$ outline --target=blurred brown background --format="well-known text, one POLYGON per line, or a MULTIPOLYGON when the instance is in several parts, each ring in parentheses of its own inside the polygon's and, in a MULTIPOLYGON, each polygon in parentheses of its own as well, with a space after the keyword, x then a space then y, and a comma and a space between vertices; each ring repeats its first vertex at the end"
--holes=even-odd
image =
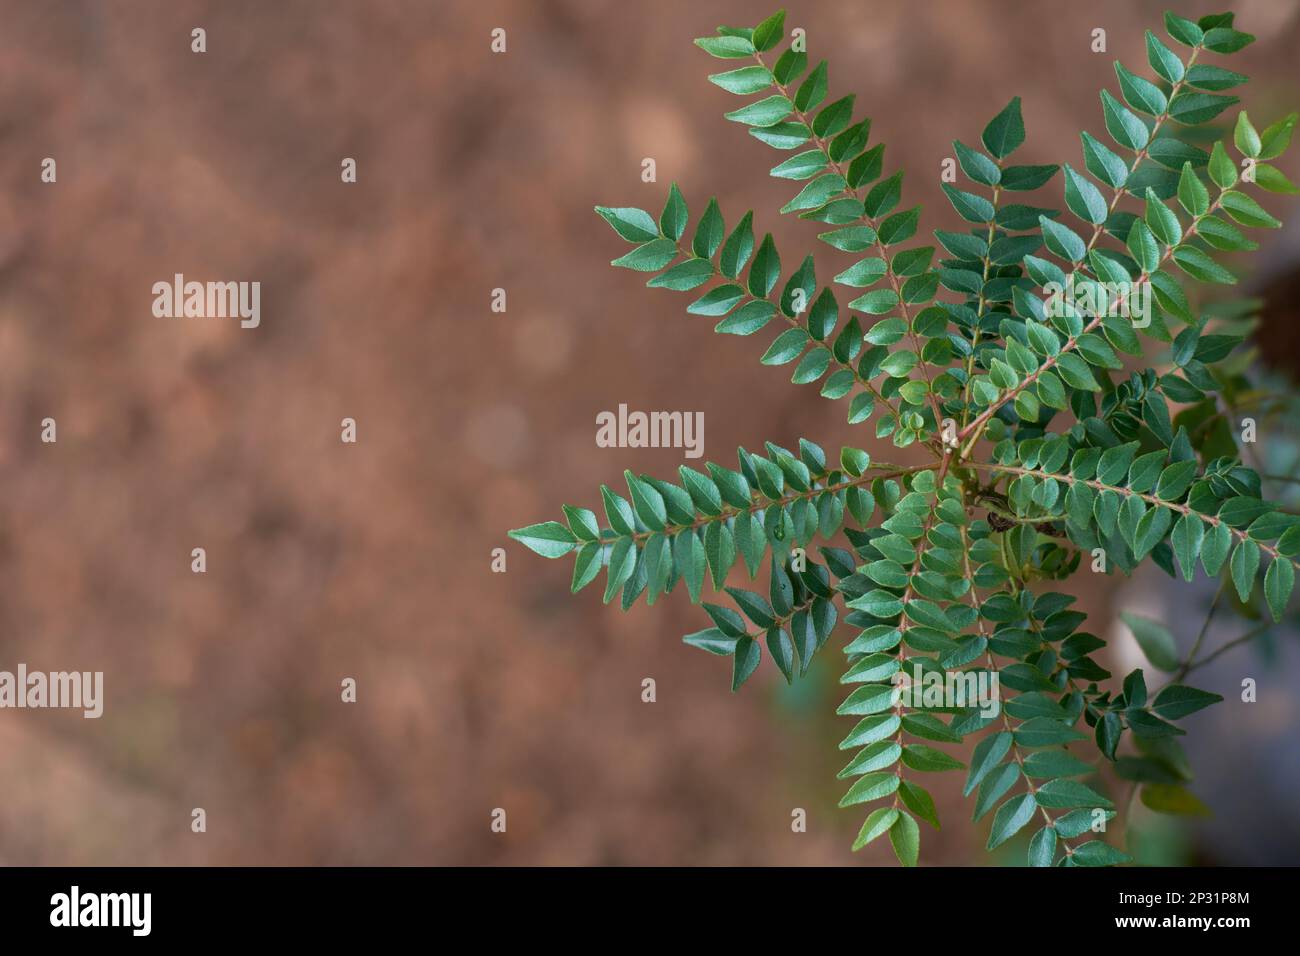
MULTIPOLYGON (((696 212, 716 193, 730 223, 751 205, 790 263, 814 246, 815 225, 776 215, 792 190, 766 173, 781 157, 720 116, 738 102, 704 80, 721 67, 689 42, 723 23, 753 24, 772 11, 750 2, 1 2, 0 19, 0 668, 104 670, 107 702, 100 721, 61 711, 0 711, 0 864, 668 864, 884 862, 887 847, 848 853, 862 814, 835 810, 843 733, 831 655, 793 692, 777 688, 770 667, 738 696, 728 694, 729 664, 680 644, 705 619, 682 595, 626 614, 601 606, 597 587, 569 597, 570 561, 546 562, 506 539, 506 529, 558 516, 561 502, 597 506, 599 484, 620 485, 623 467, 670 476, 681 451, 597 449, 595 414, 618 408, 704 411, 706 456, 733 465, 735 446, 849 441, 889 454, 843 420, 845 410, 756 362, 766 343, 716 336, 673 295, 606 265, 624 246, 590 210, 597 203, 658 209, 675 179, 696 212), (245 330, 232 320, 153 318, 151 285, 178 272, 193 280, 261 280, 262 327, 245 330), (359 444, 339 443, 342 417, 358 420, 359 444), (340 183, 341 158, 357 158, 359 183, 340 183), (190 573, 190 549, 207 548, 208 573, 190 573), (38 440, 43 417, 58 419, 58 444, 38 440), (790 832, 791 808, 808 810, 809 833, 790 832), (358 680, 358 703, 339 702, 341 679, 358 680), (508 289, 508 313, 489 311, 492 288, 508 289), (507 29, 508 53, 489 52, 492 28, 507 29), (38 180, 45 156, 57 158, 58 184, 38 180), (190 29, 206 28, 208 53, 190 52, 190 29), (657 679, 658 703, 640 702, 641 678, 657 679), (191 808, 207 810, 208 833, 190 833, 191 808), (489 832, 494 807, 508 810, 508 833, 489 832), (658 183, 641 183, 641 158, 657 160, 658 183), (508 573, 489 571, 494 547, 508 550, 508 573)), ((1030 135, 1020 162, 1078 162, 1078 129, 1101 130, 1098 88, 1114 86, 1114 58, 1146 72, 1141 31, 1158 25, 1162 3, 818 2, 790 6, 815 58, 830 58, 832 91, 856 93, 891 164, 908 167, 907 197, 927 204, 926 231, 958 221, 938 192, 938 163, 1018 93, 1030 135), (1089 52, 1093 28, 1107 29, 1109 53, 1089 52)), ((1243 95, 1260 127, 1299 105, 1300 3, 1242 0, 1237 24, 1261 38, 1230 64, 1253 78, 1243 95)), ((936 785, 946 829, 925 835, 926 862, 982 862, 987 823, 972 827, 955 778, 936 785)), ((1296 234, 1289 230, 1252 261, 1268 276, 1294 267, 1296 234)), ((1105 620, 1114 595, 1094 579, 1086 606, 1105 620)), ((1191 17, 1218 7, 1197 1, 1178 8, 1191 17)), ((1294 202, 1269 206, 1295 219, 1294 202)))

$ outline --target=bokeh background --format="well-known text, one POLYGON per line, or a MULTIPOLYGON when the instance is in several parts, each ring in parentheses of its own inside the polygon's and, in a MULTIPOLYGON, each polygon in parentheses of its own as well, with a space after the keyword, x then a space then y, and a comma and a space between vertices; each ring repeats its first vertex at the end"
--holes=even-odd
MULTIPOLYGON (((601 606, 597 588, 569 597, 570 561, 546 562, 505 538, 506 529, 557 516, 562 502, 592 506, 625 469, 670 475, 681 451, 597 449, 594 415, 615 408, 704 411, 706 456, 732 464, 736 445, 855 442, 886 454, 835 405, 756 362, 763 344, 713 335, 682 301, 606 264, 623 245, 590 210, 595 203, 659 208, 673 179, 697 210, 714 194, 731 217, 752 206, 788 257, 814 246, 814 226, 776 215, 790 189, 766 174, 776 155, 720 116, 736 102, 704 79, 719 66, 689 42, 723 23, 753 24, 772 11, 754 2, 336 2, 3 0, 0 20, 0 668, 104 670, 107 711, 98 722, 59 711, 0 711, 0 864, 882 864, 887 846, 849 854, 861 814, 838 811, 838 671, 827 657, 792 691, 769 668, 733 697, 727 663, 680 644, 704 619, 681 595, 625 614, 601 606), (151 284, 180 272, 188 278, 261 281, 263 324, 153 318, 151 284), (358 421, 358 444, 339 442, 341 418, 358 421), (341 158, 358 160, 359 182, 340 183, 341 158), (38 440, 43 417, 57 418, 58 444, 38 440), (207 548, 208 573, 190 573, 190 550, 207 548), (58 184, 39 182, 44 157, 57 158, 58 184), (358 703, 340 702, 342 678, 358 680, 358 703), (208 53, 190 52, 190 30, 206 28, 208 53), (507 54, 488 51, 494 27, 507 29, 507 54), (807 809, 808 833, 791 833, 793 807, 807 809), (507 834, 488 829, 495 807, 508 810, 507 834), (657 703, 640 702, 642 678, 657 680, 657 703), (207 810, 207 833, 190 832, 193 807, 207 810), (658 183, 641 182, 642 158, 656 159, 658 183), (489 311, 495 287, 507 289, 508 312, 489 311), (508 551, 506 574, 489 569, 496 547, 508 551)), ((792 5, 788 25, 806 28, 811 55, 830 58, 833 91, 854 92, 933 229, 957 222, 939 193, 939 162, 1019 93, 1029 132, 1021 162, 1077 162, 1079 128, 1101 129, 1097 89, 1114 86, 1113 59, 1144 68, 1142 30, 1158 26, 1162 3, 808 2, 792 5), (1108 53, 1089 51, 1095 27, 1107 30, 1108 53)), ((1265 649, 1234 652, 1200 684, 1231 693, 1244 673, 1261 681, 1261 703, 1198 714, 1197 790, 1219 813, 1196 828, 1142 821, 1146 858, 1178 862, 1300 862, 1295 637, 1280 629, 1265 649)), ((1300 104, 1300 2, 1239 0, 1238 25, 1261 38, 1231 63, 1252 77, 1246 103, 1260 127, 1300 104)), ((1300 363, 1295 302, 1300 255, 1295 201, 1270 199, 1290 225, 1250 259, 1249 290, 1270 295, 1266 356, 1282 370, 1300 363)), ((1125 604, 1160 616, 1189 641, 1213 592, 1084 576, 1074 583, 1101 634, 1125 604)), ((956 778, 936 786, 945 830, 924 836, 926 863, 982 863, 987 822, 973 827, 956 778)), ((1118 672, 1140 662, 1121 628, 1110 661, 1118 672)), ((1190 1, 1179 11, 1193 17, 1217 7, 1190 1)))

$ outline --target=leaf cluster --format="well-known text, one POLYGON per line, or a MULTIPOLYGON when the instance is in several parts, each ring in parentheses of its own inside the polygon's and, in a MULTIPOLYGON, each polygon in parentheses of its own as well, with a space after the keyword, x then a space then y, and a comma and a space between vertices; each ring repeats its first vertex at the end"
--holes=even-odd
POLYGON ((792 185, 780 213, 816 224, 819 254, 781 252, 750 210, 729 218, 712 198, 695 215, 674 183, 658 216, 634 207, 596 207, 628 249, 612 265, 650 275, 647 286, 687 294, 686 313, 713 320, 716 333, 762 340, 760 364, 790 367, 790 380, 845 404, 849 423, 874 422, 874 436, 929 457, 919 466, 874 462, 867 450, 845 446, 835 458, 811 441, 738 453, 735 466, 681 467, 675 481, 626 472, 626 493, 601 487, 602 516, 584 507, 510 534, 546 558, 574 554, 573 591, 604 577, 604 602, 654 602, 681 584, 711 623, 683 640, 730 661, 733 691, 750 679, 767 655, 788 683, 803 678, 838 626, 851 630, 839 713, 856 721, 840 748, 851 752, 841 805, 870 807, 853 849, 886 835, 903 864, 918 862, 921 826, 940 827, 927 775, 963 770, 975 820, 988 820, 990 850, 1025 831, 1030 865, 1108 865, 1128 858, 1102 836, 1116 805, 1104 792, 1110 780, 1141 786, 1144 803, 1163 812, 1201 813, 1178 740, 1181 720, 1220 698, 1179 682, 1188 670, 1163 624, 1129 620, 1151 664, 1176 678, 1150 691, 1142 669, 1117 680, 1093 657, 1106 646, 1056 584, 1088 565, 1129 574, 1147 559, 1172 576, 1224 576, 1243 603, 1260 591, 1274 619, 1283 616, 1294 587, 1300 521, 1264 496, 1260 475, 1247 465, 1226 415, 1246 375, 1248 339, 1232 312, 1203 301, 1205 291, 1238 281, 1221 254, 1254 250, 1253 231, 1279 227, 1260 193, 1297 191, 1273 162, 1288 149, 1296 113, 1258 130, 1243 110, 1222 126, 1246 77, 1212 61, 1251 43, 1226 12, 1190 20, 1166 13, 1163 36, 1146 32, 1147 70, 1115 64, 1116 92, 1100 92, 1100 125, 1081 132, 1078 157, 1046 166, 1015 161, 1027 136, 1018 96, 984 126, 977 140, 952 142, 963 181, 942 186, 960 225, 921 239, 921 207, 905 202, 903 171, 892 169, 854 95, 833 95, 826 60, 813 64, 800 43, 783 46, 784 11, 751 28, 724 27, 695 44, 724 66, 708 80, 742 102, 724 116, 781 157, 770 174, 792 185), (997 702, 927 697, 927 681, 1002 688, 997 702), (943 748, 977 739, 968 767, 943 748), (766 586, 733 587, 737 565, 766 586))

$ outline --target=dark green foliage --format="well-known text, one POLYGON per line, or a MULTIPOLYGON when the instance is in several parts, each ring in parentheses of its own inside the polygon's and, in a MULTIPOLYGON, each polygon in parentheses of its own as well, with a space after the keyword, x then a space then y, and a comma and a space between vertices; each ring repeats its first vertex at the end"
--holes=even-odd
POLYGON ((759 362, 790 367, 792 381, 844 402, 849 423, 875 419, 874 436, 920 452, 920 465, 881 464, 856 447, 831 457, 814 442, 740 453, 734 466, 682 467, 677 482, 626 473, 626 491, 601 488, 603 518, 584 508, 510 534, 546 558, 575 552, 574 592, 605 574, 604 601, 653 603, 680 585, 707 612, 711 626, 685 637, 685 643, 730 659, 733 691, 770 658, 784 681, 800 680, 840 623, 851 629, 840 714, 853 718, 842 806, 872 804, 853 849, 886 835, 903 864, 917 863, 921 826, 939 827, 929 775, 957 770, 992 849, 1020 835, 1031 865, 1109 865, 1128 858, 1103 840, 1116 803, 1104 791, 1114 778, 1142 788, 1143 803, 1162 812, 1201 813, 1178 741, 1180 720, 1220 699, 1181 682, 1197 662, 1180 659, 1171 634, 1157 621, 1125 617, 1154 670, 1174 675, 1154 687, 1141 669, 1118 681, 1092 657, 1104 646, 1056 583, 1081 570, 1130 572, 1148 558, 1172 576, 1219 575, 1243 603, 1258 594, 1275 620, 1283 615, 1294 585, 1300 521, 1267 500, 1224 411, 1247 386, 1242 316, 1202 299, 1206 289, 1237 282, 1218 253, 1256 248, 1248 232, 1280 225, 1260 204, 1260 191, 1296 191, 1271 162, 1289 146, 1295 113, 1259 132, 1241 111, 1230 131, 1217 125, 1244 77, 1208 60, 1251 43, 1229 14, 1165 19, 1166 38, 1146 33, 1149 73, 1116 63, 1117 92, 1102 91, 1099 120, 1060 165, 1016 164, 1026 133, 1017 96, 981 130, 966 130, 952 148, 966 181, 942 186, 960 223, 918 241, 920 208, 905 204, 902 171, 891 171, 853 97, 832 94, 827 66, 782 45, 784 12, 751 29, 726 28, 695 43, 726 66, 708 79, 746 102, 725 114, 782 156, 771 175, 792 184, 783 212, 818 223, 821 257, 778 251, 771 235, 710 199, 696 218, 675 184, 660 215, 629 208, 597 207, 629 249, 612 264, 653 274, 647 285, 690 294, 685 311, 714 319, 718 333, 767 337, 759 362), (998 705, 924 690, 953 680, 960 687, 998 680, 998 705), (943 749, 970 736, 977 740, 968 766, 943 749), (760 584, 738 587, 737 565, 760 584))

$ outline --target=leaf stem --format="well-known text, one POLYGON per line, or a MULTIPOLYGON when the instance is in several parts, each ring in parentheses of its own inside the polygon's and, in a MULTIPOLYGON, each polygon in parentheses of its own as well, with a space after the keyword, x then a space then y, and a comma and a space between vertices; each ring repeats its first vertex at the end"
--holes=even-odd
MULTIPOLYGON (((966 442, 962 450, 962 457, 969 455, 982 428, 997 410, 1038 379, 1041 373, 1055 365, 1060 354, 1073 350, 1079 338, 1097 328, 1105 316, 1096 316, 1086 325, 1078 336, 1072 336, 1055 356, 1048 357, 1047 361, 1015 388, 1009 390, 979 415, 971 425, 964 427, 958 436, 959 442, 966 442)), ((1150 145, 1156 137, 1162 125, 1171 116, 1170 109, 1174 99, 1186 83, 1186 74, 1172 86, 1165 110, 1155 119, 1146 144, 1137 152, 1125 178, 1125 184, 1149 154, 1150 145)), ((1106 220, 1095 224, 1092 235, 1086 245, 1083 263, 1104 231, 1105 223, 1116 208, 1125 191, 1125 185, 1114 187, 1106 220)), ((1222 199, 1217 198, 1203 216, 1196 217, 1179 244, 1189 236, 1196 234, 1196 228, 1202 219, 1216 211, 1222 199)), ((1157 270, 1171 257, 1176 246, 1170 245, 1157 263, 1157 270)), ((1187 70, 1193 66, 1203 47, 1197 46, 1189 57, 1187 70)), ((1145 269, 1135 284, 1149 280, 1150 272, 1145 269)), ((1115 305, 1116 309, 1127 300, 1127 294, 1115 305)))
POLYGON ((740 508, 723 504, 720 514, 701 516, 689 524, 675 525, 666 525, 663 529, 634 532, 630 535, 603 536, 598 540, 603 546, 628 536, 636 543, 642 542, 655 534, 673 535, 686 530, 696 530, 706 525, 731 518, 743 513, 753 514, 761 509, 773 506, 783 507, 801 499, 808 499, 824 493, 834 493, 863 485, 878 479, 884 480, 903 476, 930 469, 934 464, 928 463, 884 472, 874 472, 870 468, 860 476, 830 485, 819 487, 814 483, 807 492, 795 492, 776 499, 767 498, 757 488, 751 491, 756 500, 747 508, 740 508))
MULTIPOLYGON (((941 410, 933 388, 930 366, 923 358, 923 350, 918 336, 913 328, 909 311, 902 295, 902 284, 894 269, 886 248, 879 238, 876 219, 867 215, 865 209, 859 220, 869 225, 875 235, 874 245, 885 265, 885 275, 898 301, 898 307, 906 326, 909 339, 917 356, 918 364, 927 385, 927 392, 935 419, 935 428, 939 429, 942 419, 941 410)), ((791 103, 792 111, 810 131, 811 140, 826 157, 830 168, 845 181, 845 192, 856 201, 860 201, 857 189, 848 187, 846 176, 838 161, 831 159, 829 145, 825 138, 813 132, 813 125, 806 112, 797 108, 787 85, 777 80, 773 77, 773 83, 783 96, 791 103)), ((767 68, 760 53, 755 52, 755 58, 760 65, 767 68)), ((891 409, 898 418, 897 409, 891 409)))
MULTIPOLYGON (((1121 495, 1139 498, 1146 502, 1186 515, 1192 515, 1213 526, 1225 525, 1231 534, 1240 540, 1253 540, 1245 530, 1232 527, 1216 515, 1203 514, 1184 504, 1165 500, 1151 494, 1135 492, 1128 488, 1109 485, 1094 479, 1082 479, 1066 474, 1052 474, 1035 469, 968 460, 963 465, 976 469, 1012 475, 1034 475, 1050 477, 1071 485, 1082 484, 1097 490, 1110 491, 1121 495)), ((1272 558, 1290 561, 1299 570, 1300 563, 1278 551, 1276 547, 1256 541, 1257 546, 1272 558)))

